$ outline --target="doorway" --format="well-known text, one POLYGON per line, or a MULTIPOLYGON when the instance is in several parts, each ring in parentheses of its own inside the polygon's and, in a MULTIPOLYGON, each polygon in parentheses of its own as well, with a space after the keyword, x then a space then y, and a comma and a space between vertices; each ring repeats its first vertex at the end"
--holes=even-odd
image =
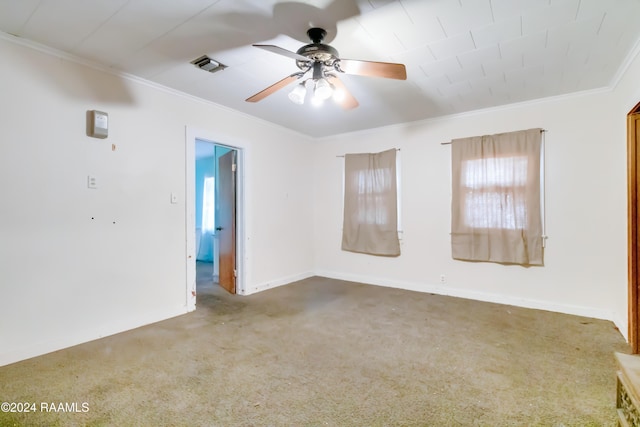
POLYGON ((628 171, 628 303, 629 307, 628 314, 628 339, 634 355, 640 353, 640 247, 640 208, 639 204, 640 198, 640 102, 629 113, 627 117, 627 134, 628 138, 627 149, 628 171))
POLYGON ((196 286, 206 287, 219 285, 231 293, 235 293, 234 277, 229 275, 235 270, 235 262, 233 254, 235 240, 233 222, 235 211, 235 181, 232 176, 234 172, 226 164, 235 164, 235 150, 209 141, 197 139, 195 149, 195 200, 196 266, 196 286), (221 280, 221 270, 223 275, 221 280))
POLYGON ((218 289, 234 294, 243 292, 242 257, 238 255, 244 252, 241 240, 243 219, 242 196, 243 181, 241 172, 243 155, 242 148, 219 143, 205 133, 187 130, 186 147, 186 213, 187 311, 195 311, 198 288, 202 291, 204 286, 209 291, 218 289))

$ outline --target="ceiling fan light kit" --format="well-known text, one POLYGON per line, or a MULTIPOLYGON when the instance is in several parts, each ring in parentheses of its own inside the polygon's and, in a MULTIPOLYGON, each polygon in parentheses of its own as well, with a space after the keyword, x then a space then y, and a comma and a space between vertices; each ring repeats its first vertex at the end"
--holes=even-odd
POLYGON ((301 82, 301 83, 296 85, 292 91, 290 92, 288 96, 291 101, 296 104, 302 105, 304 102, 306 96, 306 92, 307 92, 305 82, 301 82))
POLYGON ((315 81, 314 96, 322 100, 326 100, 332 96, 333 89, 328 81, 324 78, 321 78, 315 81))
POLYGON ((254 44, 253 46, 294 59, 297 66, 301 71, 287 77, 246 99, 247 102, 257 102, 281 89, 294 81, 305 78, 289 94, 289 99, 296 104, 303 104, 306 96, 306 81, 312 81, 314 85, 312 103, 317 105, 332 97, 343 109, 352 109, 359 105, 357 101, 338 77, 338 74, 345 74, 406 80, 406 67, 402 64, 345 59, 340 58, 337 50, 330 46, 322 43, 327 31, 321 28, 311 28, 306 32, 312 43, 304 46, 294 52, 272 45, 260 45, 254 44), (312 73, 311 77, 306 77, 309 73, 312 73))

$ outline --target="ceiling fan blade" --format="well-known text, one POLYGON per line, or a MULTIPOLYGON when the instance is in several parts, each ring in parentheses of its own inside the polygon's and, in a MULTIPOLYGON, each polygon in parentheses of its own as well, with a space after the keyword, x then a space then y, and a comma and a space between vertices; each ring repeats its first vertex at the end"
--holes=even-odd
POLYGON ((301 61, 309 61, 309 59, 303 56, 296 53, 274 45, 269 45, 253 44, 254 47, 257 47, 268 51, 274 53, 288 57, 294 59, 301 61))
POLYGON ((339 70, 347 74, 351 74, 365 76, 389 78, 403 80, 407 80, 405 64, 380 62, 344 59, 340 59, 337 66, 339 70))
POLYGON ((358 102, 349 91, 343 83, 337 76, 333 75, 326 75, 329 79, 331 84, 333 84, 338 95, 334 95, 334 98, 341 107, 346 110, 352 109, 358 107, 359 103, 358 102))
POLYGON ((283 79, 270 86, 250 97, 246 99, 246 102, 257 102, 283 88, 292 82, 299 79, 300 75, 294 74, 283 79))

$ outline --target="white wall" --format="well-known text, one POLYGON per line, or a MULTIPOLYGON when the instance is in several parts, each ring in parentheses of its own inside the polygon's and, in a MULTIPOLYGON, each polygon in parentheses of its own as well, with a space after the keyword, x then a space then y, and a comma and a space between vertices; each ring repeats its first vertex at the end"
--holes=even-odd
POLYGON ((260 289, 312 274, 313 266, 311 176, 304 171, 311 169, 310 141, 301 135, 174 93, 88 67, 0 38, 0 94, 0 291, 0 361, 2 365, 174 316, 186 312, 185 128, 198 128, 241 142, 246 155, 245 208, 246 290, 260 289), (105 141, 85 136, 85 112, 94 109, 109 112, 109 137, 105 141), (87 189, 88 174, 96 175, 99 189, 87 189), (178 195, 178 204, 170 204, 170 192, 178 195))
POLYGON ((616 89, 560 98, 428 121, 327 138, 314 145, 316 214, 315 227, 317 273, 324 276, 563 312, 613 320, 625 335, 627 327, 626 115, 640 98, 635 76, 639 75, 640 59, 636 59, 616 89), (487 263, 475 263, 452 260, 450 248, 450 146, 440 144, 455 138, 512 131, 537 127, 546 128, 546 219, 548 240, 545 252, 545 266, 528 268, 487 263), (404 235, 399 258, 384 258, 340 251, 342 215, 342 171, 344 159, 335 157, 347 153, 381 151, 393 147, 401 149, 402 165, 402 220, 404 235), (446 284, 441 283, 440 275, 445 275, 446 284))
POLYGON ((615 89, 500 109, 312 141, 301 135, 171 92, 90 68, 0 38, 0 195, 0 361, 2 365, 184 313, 186 308, 185 128, 223 144, 242 147, 245 155, 245 293, 251 293, 315 274, 611 319, 626 333, 626 114, 640 98, 634 76, 640 75, 640 59, 635 60, 615 89), (452 261, 449 247, 450 147, 439 144, 452 138, 530 128, 547 128, 547 245, 545 267, 532 268, 452 261), (378 151, 392 147, 401 148, 404 239, 400 258, 379 258, 340 251, 343 159, 335 156, 349 152, 378 151), (85 111, 95 109, 109 112, 110 138, 99 140, 85 136, 85 111), (97 176, 99 189, 87 190, 86 180, 89 173, 97 176), (171 192, 178 194, 178 205, 168 203, 171 192))

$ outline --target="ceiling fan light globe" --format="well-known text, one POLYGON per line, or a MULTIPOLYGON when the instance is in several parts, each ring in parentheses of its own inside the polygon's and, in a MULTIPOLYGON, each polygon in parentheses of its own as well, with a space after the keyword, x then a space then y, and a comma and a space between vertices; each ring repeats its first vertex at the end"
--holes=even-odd
POLYGON ((333 92, 333 89, 330 83, 326 79, 322 78, 315 81, 314 96, 320 99, 325 100, 331 97, 333 92))
POLYGON ((296 104, 301 105, 303 104, 306 96, 306 88, 303 82, 300 84, 296 85, 292 91, 290 92, 288 96, 291 101, 296 104))
POLYGON ((314 96, 311 97, 311 105, 314 107, 319 107, 323 105, 324 101, 324 99, 318 97, 314 95, 314 96))

